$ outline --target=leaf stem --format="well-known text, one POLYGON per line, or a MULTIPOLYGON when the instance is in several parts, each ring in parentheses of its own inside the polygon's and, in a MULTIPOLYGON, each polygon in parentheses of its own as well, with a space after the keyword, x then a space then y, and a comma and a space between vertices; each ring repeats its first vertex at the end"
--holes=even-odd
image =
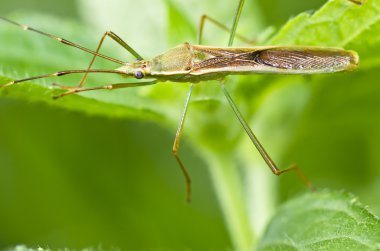
POLYGON ((242 184, 241 179, 239 176, 238 168, 235 162, 233 162, 230 156, 223 156, 210 152, 206 159, 210 167, 210 171, 223 214, 233 243, 236 250, 245 251, 251 250, 257 240, 251 226, 242 184))
POLYGON ((277 178, 268 168, 264 161, 260 158, 259 154, 255 154, 252 144, 248 138, 244 138, 241 143, 241 148, 239 149, 240 159, 244 173, 244 177, 243 181, 245 185, 245 190, 246 194, 245 198, 245 202, 249 212, 250 223, 251 227, 259 239, 265 229, 270 218, 274 213, 276 206, 278 192, 277 191, 277 178))

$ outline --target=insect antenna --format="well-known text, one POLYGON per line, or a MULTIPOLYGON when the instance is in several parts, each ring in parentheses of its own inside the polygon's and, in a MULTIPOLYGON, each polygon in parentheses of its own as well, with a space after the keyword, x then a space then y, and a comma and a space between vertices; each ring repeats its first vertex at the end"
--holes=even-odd
POLYGON ((41 31, 25 25, 16 22, 6 18, 0 16, 0 20, 2 20, 9 23, 19 27, 24 30, 28 30, 39 34, 53 39, 61 43, 81 50, 94 55, 105 59, 121 65, 125 64, 126 63, 122 61, 102 54, 98 53, 87 48, 79 45, 60 37, 41 31))

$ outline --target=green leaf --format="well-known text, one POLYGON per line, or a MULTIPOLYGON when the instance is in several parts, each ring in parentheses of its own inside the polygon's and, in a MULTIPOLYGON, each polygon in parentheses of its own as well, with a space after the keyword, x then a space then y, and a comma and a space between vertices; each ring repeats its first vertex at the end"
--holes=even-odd
POLYGON ((339 1, 330 1, 319 10, 312 14, 303 13, 288 22, 269 43, 274 44, 303 45, 326 46, 343 47, 357 51, 362 59, 360 65, 361 69, 378 66, 380 63, 379 57, 380 25, 380 5, 378 1, 369 1, 362 6, 353 5, 350 1, 341 0, 339 1))
POLYGON ((380 222, 378 217, 369 212, 365 206, 358 202, 358 198, 350 194, 341 192, 321 191, 320 192, 308 193, 302 196, 293 199, 280 207, 271 221, 265 234, 259 245, 258 250, 354 250, 380 250, 380 222))
MULTIPOLYGON (((195 207, 191 214, 178 206, 178 199, 183 193, 183 183, 178 171, 173 174, 175 163, 170 154, 172 140, 186 94, 187 84, 163 83, 153 86, 113 91, 100 91, 84 93, 55 101, 50 98, 58 91, 49 88, 51 81, 74 86, 80 80, 80 76, 67 76, 27 83, 0 90, 3 110, 0 127, 2 172, 13 178, 11 170, 29 174, 19 184, 17 175, 12 179, 3 178, 3 191, 10 191, 32 204, 31 197, 14 192, 14 187, 35 188, 33 195, 41 194, 37 184, 30 185, 28 178, 39 181, 41 174, 45 174, 48 187, 60 182, 76 189, 60 192, 69 204, 76 204, 83 215, 90 208, 102 208, 89 219, 104 231, 83 227, 79 232, 95 233, 93 237, 82 237, 73 230, 82 217, 76 217, 62 229, 61 217, 55 220, 61 239, 46 237, 48 241, 62 246, 63 240, 71 241, 73 247, 105 239, 106 244, 116 242, 127 248, 139 247, 139 237, 147 241, 146 248, 157 247, 207 246, 217 250, 232 244, 236 250, 249 250, 255 246, 278 203, 305 189, 300 181, 289 174, 279 178, 272 175, 246 136, 224 98, 217 82, 203 83, 195 87, 185 127, 184 146, 180 153, 193 175, 195 207), (205 195, 210 188, 203 166, 186 153, 191 151, 188 145, 206 162, 217 196, 205 195), (226 238, 219 218, 213 222, 215 205, 208 203, 210 197, 218 197, 230 238, 226 238), (119 209, 113 202, 119 200, 124 205, 124 192, 141 188, 134 198, 144 198, 119 209), (156 215, 141 215, 137 221, 132 219, 143 209, 166 216, 159 226, 165 225, 165 232, 155 228, 156 215), (124 169, 103 183, 103 177, 110 171, 104 166, 124 169), (151 174, 151 170, 165 170, 162 176, 151 174), (129 119, 127 130, 119 119, 129 119), (216 233, 212 242, 206 232, 216 233), (192 245, 187 245, 188 236, 192 237, 192 245), (125 188, 114 184, 132 184, 125 188), (194 217, 197 213, 211 217, 194 217), (59 137, 61 145, 51 138, 59 137), (95 121, 82 114, 95 116, 95 121), (102 200, 98 201, 97 194, 103 194, 102 200), (34 175, 33 170, 43 170, 34 175), (61 151, 67 158, 60 158, 61 151), (177 182, 174 189, 170 183, 177 182), (167 191, 176 191, 171 196, 167 191)), ((361 59, 359 70, 355 72, 317 76, 235 76, 227 79, 226 84, 237 104, 272 157, 281 168, 296 162, 317 187, 327 187, 346 190, 358 194, 362 201, 380 212, 378 195, 380 175, 379 166, 380 133, 379 129, 380 85, 377 84, 380 58, 380 0, 372 0, 359 7, 346 0, 333 0, 313 14, 303 12, 290 21, 266 44, 278 44, 336 46, 358 51, 361 59)), ((198 19, 207 10, 209 15, 228 25, 233 15, 232 8, 214 8, 219 3, 200 1, 183 3, 175 1, 134 4, 132 0, 120 0, 106 13, 101 11, 109 6, 101 1, 81 1, 83 16, 91 27, 68 20, 41 15, 15 15, 13 19, 76 42, 90 48, 96 48, 100 36, 109 26, 145 57, 157 56, 176 42, 193 41, 198 19), (101 19, 95 12, 104 13, 101 19)), ((1 84, 12 79, 68 69, 86 68, 91 56, 37 35, 25 32, 12 26, 1 25, 0 60, 5 77, 0 79, 1 84)), ((242 22, 238 30, 248 37, 255 35, 253 31, 263 29, 268 12, 253 16, 260 4, 251 2, 242 14, 242 22)), ((9 213, 12 217, 4 217, 8 227, 16 223, 31 226, 36 224, 35 220, 19 216, 22 200, 12 205, 7 192, 2 197, 9 205, 2 215, 9 213)), ((208 25, 207 40, 215 46, 225 46, 228 35, 208 25)), ((102 49, 105 54, 129 61, 133 59, 108 40, 102 49)), ((89 76, 88 87, 120 81, 119 77, 107 76, 89 76)), ((40 240, 31 229, 19 229, 21 238, 14 238, 8 230, 9 239, 40 240)), ((59 211, 62 218, 69 219, 73 216, 53 207, 57 202, 50 193, 51 212, 59 211)), ((118 66, 97 59, 95 68, 111 69, 118 66)), ((46 218, 46 208, 34 204, 34 213, 46 218)), ((275 236, 266 234, 262 243, 271 243, 277 240, 275 236)), ((276 216, 270 226, 286 227, 276 216)), ((337 202, 332 192, 325 200, 326 204, 337 202)), ((371 239, 370 232, 360 232, 360 237, 371 239)), ((42 232, 55 225, 44 222, 42 232)), ((312 212, 308 211, 304 215, 312 217, 312 212)))
POLYGON ((270 42, 273 44, 300 44, 307 45, 330 46, 344 46, 354 39, 359 39, 362 33, 371 28, 371 26, 379 21, 379 15, 380 7, 378 1, 371 1, 361 6, 355 5, 348 1, 340 0, 336 0, 334 1, 330 1, 313 14, 303 13, 287 23, 270 42))

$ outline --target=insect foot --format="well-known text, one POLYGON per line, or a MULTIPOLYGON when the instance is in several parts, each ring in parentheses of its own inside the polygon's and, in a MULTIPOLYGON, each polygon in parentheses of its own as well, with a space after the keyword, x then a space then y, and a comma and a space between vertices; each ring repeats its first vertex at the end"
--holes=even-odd
POLYGON ((4 84, 0 85, 0 88, 2 88, 10 86, 15 84, 16 82, 15 81, 11 81, 11 82, 4 84))

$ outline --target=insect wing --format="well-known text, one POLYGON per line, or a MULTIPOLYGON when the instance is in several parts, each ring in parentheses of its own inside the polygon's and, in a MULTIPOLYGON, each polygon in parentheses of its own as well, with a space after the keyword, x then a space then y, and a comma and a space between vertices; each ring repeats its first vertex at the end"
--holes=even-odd
POLYGON ((344 70, 351 70, 357 67, 358 61, 358 57, 356 52, 340 49, 330 48, 296 47, 272 47, 274 48, 265 49, 254 52, 254 57, 252 58, 256 63, 270 67, 292 71, 305 71, 332 72, 344 70))

